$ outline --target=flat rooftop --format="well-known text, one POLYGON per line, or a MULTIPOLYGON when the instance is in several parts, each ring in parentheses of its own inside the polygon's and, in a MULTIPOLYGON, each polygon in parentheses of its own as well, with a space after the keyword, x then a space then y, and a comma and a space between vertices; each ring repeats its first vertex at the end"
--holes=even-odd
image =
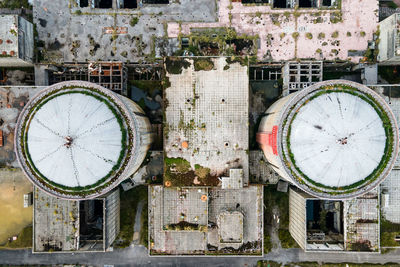
POLYGON ((188 36, 198 29, 231 27, 240 35, 259 36, 259 43, 256 57, 260 60, 284 61, 299 58, 303 59, 310 58, 321 60, 333 60, 337 59, 348 60, 357 63, 363 58, 359 55, 353 56, 351 52, 355 50, 360 51, 362 56, 368 47, 368 41, 372 39, 378 25, 378 2, 374 0, 353 1, 349 0, 341 0, 341 10, 332 8, 333 9, 301 8, 297 9, 281 8, 274 9, 269 5, 245 5, 240 2, 233 2, 229 0, 220 0, 218 8, 218 20, 212 23, 204 22, 168 22, 168 36, 177 38, 179 34, 188 36))
POLYGON ((170 87, 165 89, 165 115, 166 121, 164 125, 164 156, 165 160, 164 179, 167 186, 194 185, 220 185, 218 177, 229 175, 229 169, 243 169, 243 184, 248 185, 249 162, 248 157, 249 140, 248 129, 248 105, 249 97, 247 65, 239 62, 230 62, 229 58, 191 58, 167 59, 166 66, 170 87))
POLYGON ((18 15, 0 15, 0 26, 1 24, 0 31, 1 40, 0 45, 0 53, 2 53, 2 56, 16 57, 18 54, 18 15))
POLYGON ((79 225, 79 202, 59 199, 51 196, 34 186, 34 217, 33 221, 34 227, 33 238, 34 242, 33 247, 33 252, 66 251, 73 251, 78 249, 79 225))
POLYGON ((163 216, 163 226, 167 228, 168 226, 176 224, 183 221, 196 225, 207 225, 208 221, 208 188, 164 188, 163 197, 163 207, 164 211, 163 216))
MULTIPOLYGON (((198 221, 202 220, 206 220, 206 227, 202 227, 195 229, 190 227, 179 230, 164 227, 165 209, 182 201, 178 194, 175 199, 164 200, 166 195, 171 196, 172 189, 179 193, 178 189, 164 187, 159 185, 149 186, 149 240, 151 240, 149 250, 151 255, 187 255, 191 254, 208 255, 236 255, 240 254, 253 255, 262 255, 263 227, 263 186, 253 186, 253 185, 240 189, 228 189, 208 188, 207 200, 207 204, 203 204, 199 207, 195 207, 194 202, 189 213, 199 217, 198 221), (204 205, 207 205, 208 213, 205 218, 198 215, 206 212, 204 205), (220 237, 225 238, 222 241, 220 237)), ((190 192, 195 197, 200 187, 192 188, 190 192)), ((179 210, 175 209, 172 213, 174 215, 179 214, 179 210)), ((179 208, 183 204, 178 204, 179 208)))
POLYGON ((363 196, 344 201, 344 216, 343 214, 344 222, 345 244, 346 250, 359 250, 360 246, 371 251, 379 251, 379 241, 380 237, 379 235, 380 229, 379 218, 379 214, 378 190, 374 189, 363 196))
POLYGON ((243 214, 237 211, 232 213, 228 212, 223 212, 219 215, 218 219, 218 223, 220 240, 221 243, 242 243, 243 239, 243 214))
POLYGON ((216 18, 216 2, 212 0, 199 0, 193 1, 189 0, 169 1, 169 4, 144 4, 134 9, 88 8, 79 8, 75 1, 53 0, 43 0, 34 2, 33 9, 33 22, 37 25, 38 38, 45 43, 44 56, 44 61, 56 62, 60 63, 78 61, 76 62, 97 61, 101 59, 105 61, 125 61, 129 59, 133 62, 153 57, 153 53, 159 55, 166 52, 171 53, 179 48, 178 40, 164 43, 164 38, 167 34, 164 28, 164 21, 202 21, 213 22, 216 18), (133 18, 138 18, 137 24, 132 23, 133 18))
POLYGON ((393 223, 400 223, 400 169, 393 169, 388 176, 382 183, 380 186, 381 191, 385 194, 388 199, 386 205, 383 194, 381 194, 381 206, 382 216, 387 220, 393 223))
POLYGON ((207 232, 202 231, 168 231, 164 230, 164 210, 163 205, 173 205, 180 199, 174 199, 172 203, 164 203, 164 191, 168 188, 158 185, 153 186, 149 186, 149 239, 150 241, 149 250, 151 254, 169 254, 173 255, 186 254, 204 254, 206 247, 207 232))
MULTIPOLYGON (((242 189, 222 189, 216 188, 210 189, 210 198, 208 211, 209 213, 209 222, 218 226, 218 217, 226 211, 237 211, 243 214, 243 232, 242 243, 243 245, 247 244, 254 253, 261 252, 262 248, 263 230, 263 186, 258 186, 252 185, 242 189)), ((208 232, 208 244, 218 250, 231 247, 240 251, 241 244, 230 244, 221 242, 218 228, 211 227, 208 232)))
POLYGON ((197 29, 233 28, 241 37, 245 35, 259 38, 255 45, 257 58, 264 61, 271 60, 275 61, 290 60, 297 58, 311 58, 319 60, 349 60, 359 63, 378 25, 378 2, 374 0, 355 1, 347 0, 341 1, 341 10, 333 8, 328 9, 306 8, 293 9, 281 8, 273 8, 269 5, 246 5, 228 0, 198 0, 194 2, 189 0, 172 1, 167 5, 143 5, 135 9, 120 9, 80 8, 76 5, 62 0, 44 0, 35 2, 33 9, 34 22, 37 26, 39 38, 45 42, 45 61, 54 62, 73 61, 84 62, 98 59, 109 60, 124 60, 128 58, 135 62, 164 54, 171 55, 180 48, 178 36, 188 36, 197 29), (138 21, 129 25, 133 17, 139 17, 138 21), (361 53, 354 53, 353 49, 361 53))

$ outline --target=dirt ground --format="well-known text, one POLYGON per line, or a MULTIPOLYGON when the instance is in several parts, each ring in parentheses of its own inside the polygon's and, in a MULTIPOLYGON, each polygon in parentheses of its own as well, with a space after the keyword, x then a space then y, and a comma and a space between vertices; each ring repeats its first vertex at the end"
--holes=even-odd
POLYGON ((0 244, 4 244, 8 238, 19 233, 24 227, 32 223, 32 214, 33 210, 31 206, 27 208, 23 208, 23 196, 24 194, 32 191, 32 185, 25 177, 23 173, 20 169, 0 169, 0 240, 0 244))

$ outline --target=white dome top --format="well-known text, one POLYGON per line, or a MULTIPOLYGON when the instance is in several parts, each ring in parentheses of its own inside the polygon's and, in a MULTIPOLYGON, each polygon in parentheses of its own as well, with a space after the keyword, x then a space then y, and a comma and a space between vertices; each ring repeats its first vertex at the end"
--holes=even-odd
POLYGON ((296 166, 310 179, 326 186, 339 187, 353 184, 364 179, 374 171, 381 161, 385 149, 386 137, 381 119, 375 110, 370 104, 359 97, 348 93, 338 92, 332 92, 318 96, 300 108, 291 124, 290 149, 293 154, 296 166))
POLYGON ((52 182, 65 186, 72 187, 92 185, 107 175, 117 163, 122 147, 122 133, 117 118, 106 104, 92 96, 81 93, 70 93, 57 96, 47 102, 33 115, 27 132, 29 153, 32 161, 39 172, 52 182))

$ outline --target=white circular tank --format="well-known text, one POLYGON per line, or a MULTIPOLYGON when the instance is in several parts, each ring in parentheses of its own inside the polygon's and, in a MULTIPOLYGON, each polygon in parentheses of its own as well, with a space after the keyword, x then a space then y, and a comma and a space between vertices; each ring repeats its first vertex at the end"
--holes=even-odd
POLYGON ((93 198, 108 192, 137 171, 144 159, 151 143, 151 126, 140 107, 130 100, 98 85, 81 81, 70 81, 56 84, 45 89, 40 92, 28 102, 21 113, 17 123, 15 138, 15 149, 19 163, 28 178, 37 186, 43 190, 57 197, 68 199, 80 199, 93 198))
POLYGON ((332 80, 319 83, 280 99, 267 110, 260 124, 257 140, 268 161, 281 177, 294 184, 306 192, 316 197, 328 199, 343 199, 355 197, 363 194, 373 189, 385 178, 392 168, 398 154, 398 126, 390 108, 381 97, 364 85, 344 80, 332 80))

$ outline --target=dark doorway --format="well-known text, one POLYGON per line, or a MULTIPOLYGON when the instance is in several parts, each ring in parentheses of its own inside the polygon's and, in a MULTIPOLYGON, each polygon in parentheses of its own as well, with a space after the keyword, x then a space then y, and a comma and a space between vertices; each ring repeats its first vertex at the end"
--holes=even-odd
POLYGON ((274 0, 274 8, 286 8, 287 6, 286 7, 287 0, 274 0))
POLYGON ((80 0, 80 7, 88 7, 88 0, 80 0))
POLYGON ((132 9, 136 9, 137 7, 137 0, 123 0, 122 8, 132 9))

